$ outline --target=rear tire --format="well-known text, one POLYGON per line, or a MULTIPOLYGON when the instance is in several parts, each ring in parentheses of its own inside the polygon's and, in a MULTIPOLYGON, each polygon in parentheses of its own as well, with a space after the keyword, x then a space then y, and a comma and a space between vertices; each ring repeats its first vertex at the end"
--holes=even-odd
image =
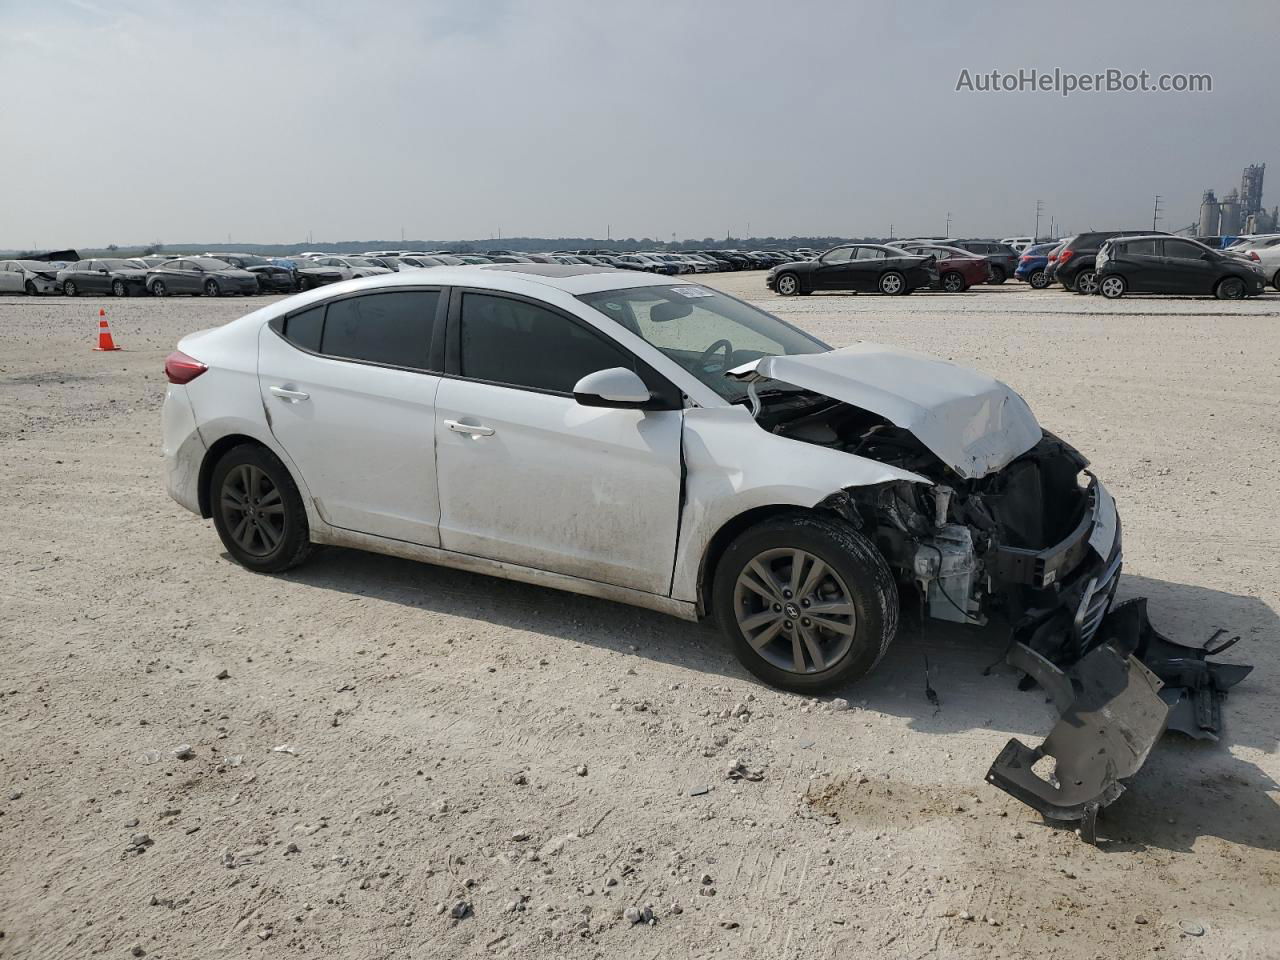
POLYGON ((874 545, 841 520, 816 514, 796 513, 759 523, 738 536, 720 557, 713 579, 712 607, 718 624, 743 666, 766 683, 795 692, 813 693, 856 680, 870 672, 886 651, 896 633, 899 604, 896 586, 889 568, 874 545), (747 582, 763 586, 762 593, 747 582), (761 579, 761 569, 770 579, 761 579))
POLYGON ((964 277, 959 272, 953 271, 949 271, 941 277, 941 286, 944 291, 950 293, 956 293, 963 292, 966 287, 964 277))
POLYGON ((907 285, 904 276, 897 271, 889 271, 882 275, 879 281, 879 289, 882 294, 889 295, 901 295, 907 289, 907 285))
POLYGON ((1049 286, 1049 281, 1044 270, 1040 270, 1032 273, 1029 279, 1029 284, 1032 288, 1037 290, 1044 289, 1049 286))
POLYGON ((210 480, 209 497, 216 529, 228 553, 241 565, 257 572, 276 573, 292 568, 305 560, 312 548, 303 500, 286 467, 270 450, 254 444, 241 444, 228 451, 214 467, 210 480))
POLYGON ((1074 292, 1087 295, 1091 295, 1097 292, 1098 286, 1098 281, 1096 273, 1091 270, 1084 270, 1076 276, 1073 288, 1074 292))
POLYGON ((158 297, 165 297, 167 294, 167 289, 163 281, 157 279, 151 284, 150 291, 153 296, 158 297))
POLYGON ((1098 288, 1104 297, 1112 300, 1121 298, 1125 293, 1127 289, 1126 281, 1121 276, 1115 275, 1104 277, 1098 284, 1098 288))
POLYGON ((213 279, 209 279, 204 285, 203 290, 205 296, 210 297, 218 297, 220 294, 220 289, 217 281, 213 279))
POLYGON ((78 293, 78 289, 74 281, 67 280, 69 281, 64 282, 64 295, 71 297, 75 297, 78 293))
POLYGON ((992 285, 1001 285, 1007 280, 1007 274, 1004 268, 1000 266, 992 266, 990 269, 990 278, 988 283, 992 285))

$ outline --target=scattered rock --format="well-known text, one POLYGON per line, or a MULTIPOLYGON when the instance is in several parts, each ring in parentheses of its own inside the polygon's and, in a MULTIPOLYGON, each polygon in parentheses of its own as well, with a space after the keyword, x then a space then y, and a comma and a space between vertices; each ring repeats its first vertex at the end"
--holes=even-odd
POLYGON ((450 915, 455 919, 461 920, 471 914, 471 905, 468 901, 462 900, 456 901, 450 910, 450 915))
POLYGON ((690 797, 702 796, 708 794, 710 790, 709 786, 700 786, 692 788, 689 792, 690 797))
POLYGON ((9 800, 14 801, 19 800, 23 794, 21 790, 13 790, 9 795, 9 800))
POLYGON ((138 826, 139 822, 138 818, 132 818, 124 822, 124 826, 127 828, 133 828, 138 826))
POLYGON ((289 744, 282 744, 271 748, 271 752, 293 755, 297 754, 296 748, 289 744))
POLYGON ((190 744, 181 744, 172 750, 173 755, 178 759, 183 760, 191 759, 194 755, 194 750, 190 744))
POLYGON ((673 902, 669 908, 671 913, 678 915, 682 913, 683 909, 682 905, 678 902, 673 902))
POLYGON ((141 957, 145 955, 145 949, 138 943, 134 943, 130 949, 130 954, 135 957, 141 957))
POLYGON ((285 854, 287 855, 300 853, 300 848, 296 842, 289 842, 286 847, 285 854))
POLYGON ((699 880, 702 885, 710 885, 714 882, 712 876, 708 873, 704 873, 699 880))
POLYGON ((642 918, 641 910, 635 906, 628 906, 623 912, 623 918, 633 925, 641 922, 642 918))
POLYGON ((849 710, 850 706, 848 701, 843 698, 835 698, 831 700, 829 705, 831 710, 839 712, 849 710))
POLYGON ((738 760, 728 768, 727 775, 729 779, 734 781, 745 780, 753 782, 757 782, 763 779, 763 769, 749 769, 744 760, 738 760))
POLYGON ((527 775, 523 772, 518 772, 513 776, 512 781, 515 785, 527 785, 528 781, 527 775))
POLYGON ((961 911, 958 916, 961 920, 968 921, 972 921, 975 919, 973 914, 967 911, 961 911))
POLYGON ((219 680, 223 680, 228 679, 230 675, 228 670, 224 668, 215 675, 215 679, 219 680))
POLYGON ((588 773, 588 769, 585 764, 577 765, 575 772, 577 776, 581 777, 585 777, 588 773))
POLYGON ((524 830, 516 830, 511 834, 510 839, 513 842, 522 842, 528 840, 530 835, 528 831, 524 830))
POLYGON ((750 714, 750 710, 746 704, 740 702, 735 705, 730 712, 730 716, 733 718, 739 718, 750 714))
POLYGON ((1143 915, 1139 914, 1134 916, 1133 921, 1136 924, 1141 925, 1145 925, 1148 923, 1148 919, 1143 915))
POLYGON ((729 930, 737 929, 739 927, 739 923, 735 920, 729 919, 721 920, 719 925, 723 928, 729 930))
POLYGON ((269 939, 273 934, 272 928, 268 927, 259 930, 257 933, 258 938, 264 941, 269 939))

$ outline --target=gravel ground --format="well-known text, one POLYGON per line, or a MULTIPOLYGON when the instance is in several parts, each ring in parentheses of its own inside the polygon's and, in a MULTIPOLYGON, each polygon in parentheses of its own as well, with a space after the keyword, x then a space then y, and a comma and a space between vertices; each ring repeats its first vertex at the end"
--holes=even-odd
POLYGON ((165 497, 158 453, 163 357, 183 333, 229 320, 253 306, 244 300, 0 299, 0 536, 0 653, 0 957, 312 957, 889 957, 1273 957, 1280 934, 1280 805, 1277 543, 1280 539, 1280 294, 1242 303, 1131 296, 1115 303, 1010 285, 957 295, 772 297, 759 274, 712 276, 706 282, 761 303, 838 346, 860 338, 908 346, 981 367, 1021 390, 1044 423, 1086 452, 1119 501, 1127 533, 1123 595, 1149 595, 1156 624, 1177 638, 1201 643, 1219 626, 1244 638, 1225 658, 1257 665, 1226 702, 1222 744, 1164 740, 1130 790, 1100 821, 1101 845, 1093 848, 982 782, 987 765, 1011 734, 1038 743, 1054 717, 1041 692, 1019 692, 1007 667, 984 673, 1003 645, 992 632, 907 624, 883 664, 834 706, 762 688, 743 672, 710 630, 612 604, 399 560, 328 548, 287 576, 254 576, 227 560, 212 528, 165 497), (92 353, 98 307, 105 306, 122 353, 92 353), (925 698, 924 655, 939 704, 925 698), (739 761, 753 778, 729 778, 739 761))

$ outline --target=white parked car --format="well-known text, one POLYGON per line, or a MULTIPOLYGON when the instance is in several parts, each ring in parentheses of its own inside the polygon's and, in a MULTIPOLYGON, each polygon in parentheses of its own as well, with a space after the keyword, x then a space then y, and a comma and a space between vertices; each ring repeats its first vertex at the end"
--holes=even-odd
POLYGON ((212 520, 229 555, 251 571, 276 572, 295 566, 319 543, 364 549, 625 602, 694 620, 712 616, 747 669, 771 684, 811 693, 867 674, 894 640, 902 601, 936 619, 968 624, 1002 620, 1010 631, 1008 661, 1043 684, 1065 715, 1040 749, 1010 740, 986 779, 1057 819, 1080 819, 1087 836, 1098 808, 1113 800, 1167 726, 1204 737, 1217 731, 1223 693, 1250 669, 1205 662, 1205 650, 1177 645, 1151 630, 1142 602, 1111 607, 1121 567, 1121 532, 1114 501, 1075 449, 1041 429, 1025 402, 1004 383, 941 360, 864 342, 837 351, 770 314, 706 287, 670 278, 588 266, 524 263, 414 270, 335 284, 271 304, 224 326, 186 336, 167 359, 162 450, 169 492, 183 507, 212 520), (1032 769, 1046 754, 1057 761, 1049 780, 1032 769))
POLYGON ((1266 278, 1276 289, 1280 291, 1280 234, 1264 237, 1252 238, 1246 243, 1238 245, 1234 244, 1227 249, 1228 253, 1250 260, 1256 264, 1266 278))
POLYGON ((0 260, 0 293, 11 293, 33 295, 60 293, 62 288, 57 278, 57 273, 62 264, 33 260, 0 260))
POLYGON ((336 284, 271 305, 222 327, 187 336, 169 361, 164 446, 170 493, 192 511, 212 518, 230 554, 250 569, 278 572, 303 560, 313 542, 354 546, 600 595, 695 619, 714 614, 748 669, 778 686, 816 690, 870 671, 896 633, 899 584, 919 589, 931 616, 976 624, 1003 610, 1039 623, 1059 616, 1091 637, 1108 609, 1120 566, 1120 538, 1113 500, 1074 450, 1042 430, 1022 399, 1003 383, 946 362, 869 344, 835 350, 767 313, 712 289, 672 279, 584 266, 506 264, 481 267, 441 267, 336 284))
POLYGON ((343 280, 356 279, 393 273, 392 269, 380 265, 372 260, 356 256, 319 256, 309 258, 306 265, 308 268, 315 267, 322 267, 338 273, 343 280))

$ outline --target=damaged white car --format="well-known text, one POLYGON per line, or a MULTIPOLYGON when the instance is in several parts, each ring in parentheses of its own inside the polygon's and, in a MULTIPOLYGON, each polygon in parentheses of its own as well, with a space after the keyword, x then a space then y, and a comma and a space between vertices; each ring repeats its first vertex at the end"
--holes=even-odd
MULTIPOLYGON (((902 603, 918 604, 929 617, 972 624, 1005 622, 1025 670, 1068 701, 1096 678, 1071 679, 1101 644, 1121 565, 1121 531, 1114 501, 1075 449, 1041 429, 1025 402, 1004 383, 947 362, 869 343, 836 350, 756 307, 693 283, 591 267, 513 264, 414 271, 343 283, 286 299, 219 328, 187 336, 168 360, 163 442, 169 490, 178 503, 213 521, 229 554, 250 570, 281 571, 303 561, 313 544, 333 544, 387 553, 618 600, 693 619, 714 617, 745 667, 770 684, 808 693, 867 675, 894 639, 902 603)), ((1119 712, 1135 696, 1149 718, 1117 738, 1115 750, 1134 755, 1104 765, 1100 792, 1086 775, 1045 781, 1056 815, 1082 819, 1143 756, 1183 698, 1210 726, 1227 679, 1205 666, 1208 709, 1195 693, 1160 699, 1160 681, 1129 683, 1152 632, 1142 617, 1110 646, 1121 677, 1106 676, 1106 702, 1119 712)), ((1007 749, 991 778, 1013 792, 1036 793, 1009 772, 1055 751, 1051 741, 1038 751, 1007 749)))

